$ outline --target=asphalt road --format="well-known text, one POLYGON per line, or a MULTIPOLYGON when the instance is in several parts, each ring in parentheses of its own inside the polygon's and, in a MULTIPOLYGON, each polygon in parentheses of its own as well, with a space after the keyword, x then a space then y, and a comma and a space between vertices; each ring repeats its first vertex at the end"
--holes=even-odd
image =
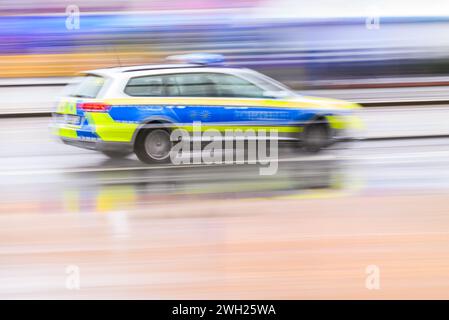
POLYGON ((277 174, 261 177, 258 165, 228 165, 144 166, 133 157, 119 161, 113 161, 100 154, 63 145, 48 136, 47 119, 0 119, 0 298, 345 298, 449 298, 449 145, 449 138, 366 141, 343 143, 314 156, 283 149, 277 174), (366 287, 369 265, 380 270, 380 288, 371 290, 366 287), (72 280, 74 270, 79 271, 80 289, 67 288, 67 282, 72 280))

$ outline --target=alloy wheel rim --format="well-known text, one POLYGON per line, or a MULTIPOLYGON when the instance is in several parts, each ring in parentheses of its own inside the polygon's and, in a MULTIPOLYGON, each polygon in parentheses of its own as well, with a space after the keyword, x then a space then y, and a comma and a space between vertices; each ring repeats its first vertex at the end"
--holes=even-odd
POLYGON ((162 160, 166 159, 169 155, 171 149, 171 145, 170 136, 168 132, 164 130, 158 129, 150 132, 147 136, 145 140, 145 149, 147 154, 152 158, 156 160, 162 160))

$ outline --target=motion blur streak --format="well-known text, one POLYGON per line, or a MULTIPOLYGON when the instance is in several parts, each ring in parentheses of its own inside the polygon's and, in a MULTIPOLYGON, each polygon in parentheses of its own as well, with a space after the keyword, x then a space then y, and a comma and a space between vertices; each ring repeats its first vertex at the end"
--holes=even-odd
POLYGON ((77 1, 24 0, 0 4, 0 210, 0 298, 80 299, 85 298, 155 298, 310 299, 449 298, 449 36, 449 1, 276 0, 148 1, 141 0, 77 1), (222 53, 231 67, 251 67, 293 87, 299 94, 338 98, 366 105, 358 113, 365 127, 351 135, 356 139, 337 144, 317 154, 303 153, 286 146, 280 150, 279 170, 274 176, 260 176, 258 165, 143 165, 134 155, 114 161, 100 153, 69 147, 51 138, 48 117, 65 85, 78 82, 75 75, 88 69, 164 62, 166 56, 194 52, 222 53), (372 265, 379 272, 376 287, 367 285, 372 265))
POLYGON ((15 4, 4 4, 0 14, 0 38, 5 40, 0 45, 0 74, 4 77, 70 76, 80 71, 105 66, 150 63, 170 54, 201 51, 225 53, 230 64, 249 66, 281 79, 300 89, 302 80, 347 77, 395 76, 409 74, 445 74, 448 70, 449 38, 440 35, 448 33, 449 6, 446 0, 435 0, 424 5, 422 1, 396 1, 374 0, 368 3, 352 0, 325 1, 289 0, 163 1, 123 0, 90 2, 85 0, 74 2, 68 0, 55 2, 43 1, 22 1, 15 4), (71 18, 65 9, 70 5, 76 5, 79 11, 79 28, 67 28, 66 21, 71 18))

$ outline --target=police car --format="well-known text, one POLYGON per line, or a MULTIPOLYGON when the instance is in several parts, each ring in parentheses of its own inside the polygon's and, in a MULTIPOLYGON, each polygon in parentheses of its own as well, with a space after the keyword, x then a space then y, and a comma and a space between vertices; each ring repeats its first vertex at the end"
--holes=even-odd
POLYGON ((349 102, 331 99, 301 96, 277 81, 253 70, 226 66, 219 55, 196 54, 171 58, 177 62, 160 65, 146 65, 100 69, 84 72, 83 80, 61 99, 54 114, 54 132, 65 144, 99 151, 112 158, 124 157, 134 152, 140 160, 146 163, 167 162, 173 143, 169 134, 178 127, 192 133, 195 123, 201 122, 201 130, 215 129, 221 131, 234 129, 277 130, 279 140, 296 140, 298 148, 316 152, 338 140, 355 119, 351 112, 359 106, 349 102))

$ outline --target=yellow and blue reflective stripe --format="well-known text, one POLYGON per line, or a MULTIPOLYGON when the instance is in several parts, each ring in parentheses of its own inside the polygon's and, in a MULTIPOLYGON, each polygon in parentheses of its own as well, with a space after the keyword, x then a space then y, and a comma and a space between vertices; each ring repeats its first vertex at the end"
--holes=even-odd
POLYGON ((95 133, 99 136, 101 140, 105 141, 124 142, 129 142, 132 140, 134 133, 138 126, 138 123, 125 123, 114 121, 108 113, 104 113, 86 112, 85 115, 89 123, 94 127, 95 133))
MULTIPOLYGON (((247 125, 242 125, 238 124, 232 125, 226 124, 228 125, 207 125, 201 124, 200 130, 203 132, 209 130, 217 130, 221 132, 225 132, 227 130, 245 130, 243 131, 252 130, 265 130, 268 132, 271 130, 275 130, 280 133, 295 133, 302 132, 303 128, 299 126, 269 126, 247 125)), ((193 125, 182 125, 180 126, 176 126, 176 128, 183 129, 189 132, 197 131, 193 125)))
POLYGON ((341 102, 337 100, 324 98, 306 97, 301 97, 301 99, 280 100, 270 99, 257 99, 247 98, 243 99, 235 98, 211 98, 169 97, 159 98, 161 97, 138 97, 136 98, 124 98, 108 99, 104 100, 105 103, 116 106, 121 105, 144 105, 169 106, 173 105, 180 106, 194 106, 217 107, 230 106, 253 107, 267 107, 280 108, 303 109, 319 109, 321 108, 331 110, 348 110, 360 108, 359 104, 347 102, 341 102))
POLYGON ((119 142, 131 142, 137 129, 141 127, 148 119, 154 116, 164 116, 171 120, 172 124, 177 127, 191 132, 195 129, 192 122, 201 121, 201 131, 212 129, 222 132, 228 130, 276 130, 280 133, 296 133, 304 131, 302 125, 313 119, 314 116, 326 110, 325 116, 331 127, 337 130, 353 127, 361 127, 356 117, 347 114, 348 109, 358 108, 356 104, 321 98, 306 98, 287 100, 260 99, 218 98, 190 98, 178 97, 156 98, 141 97, 137 98, 125 98, 107 99, 101 102, 113 106, 108 112, 84 112, 77 110, 76 106, 82 99, 69 98, 58 105, 58 113, 73 114, 86 118, 76 129, 68 125, 60 129, 57 133, 60 137, 75 139, 100 139, 104 141, 119 142), (333 108, 341 110, 340 114, 329 111, 333 108))

